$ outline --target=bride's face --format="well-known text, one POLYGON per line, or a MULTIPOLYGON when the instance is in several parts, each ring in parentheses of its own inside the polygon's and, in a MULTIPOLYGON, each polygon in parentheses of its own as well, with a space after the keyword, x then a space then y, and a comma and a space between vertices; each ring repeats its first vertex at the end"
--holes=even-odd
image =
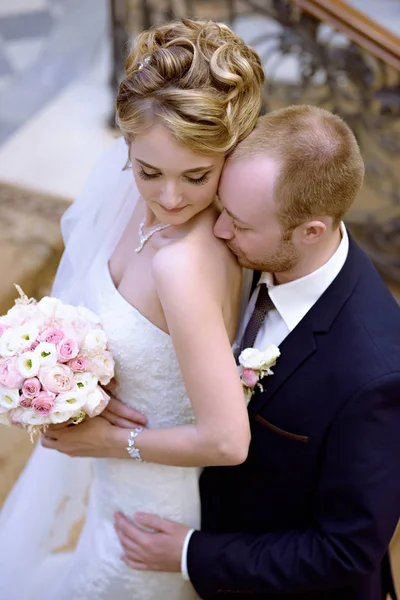
POLYGON ((215 198, 221 173, 226 156, 222 154, 214 154, 209 156, 199 155, 182 145, 172 136, 166 128, 160 125, 155 125, 143 135, 139 136, 130 144, 130 158, 135 179, 140 194, 159 221, 176 225, 183 224, 212 204, 215 198))

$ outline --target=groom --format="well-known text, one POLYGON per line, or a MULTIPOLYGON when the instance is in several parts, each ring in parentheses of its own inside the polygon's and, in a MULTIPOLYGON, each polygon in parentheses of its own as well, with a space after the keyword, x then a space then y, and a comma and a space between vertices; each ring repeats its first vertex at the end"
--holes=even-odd
POLYGON ((361 189, 364 167, 354 135, 338 117, 315 107, 296 106, 262 116, 254 132, 240 144, 226 164, 220 184, 221 215, 215 226, 215 235, 225 240, 243 266, 255 271, 249 286, 249 303, 237 337, 242 347, 263 348, 274 342, 282 351, 273 375, 264 381, 264 391, 257 390, 249 405, 252 439, 247 461, 236 467, 206 468, 201 477, 202 531, 189 532, 187 527, 149 515, 135 515, 139 527, 118 514, 115 524, 129 565, 138 569, 180 571, 189 578, 201 598, 209 600, 220 598, 324 600, 384 600, 387 594, 396 599, 387 549, 400 515, 400 310, 364 253, 348 234, 341 220, 361 189), (141 526, 153 528, 157 533, 147 533, 141 526))

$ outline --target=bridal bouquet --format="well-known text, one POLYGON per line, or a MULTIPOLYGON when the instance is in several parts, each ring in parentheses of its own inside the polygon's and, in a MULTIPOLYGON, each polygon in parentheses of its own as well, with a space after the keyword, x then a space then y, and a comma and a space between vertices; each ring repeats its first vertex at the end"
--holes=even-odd
POLYGON ((45 297, 38 302, 29 298, 16 286, 20 296, 5 316, 0 317, 0 424, 26 427, 33 440, 34 433, 44 432, 48 425, 66 422, 71 419, 77 424, 86 416, 95 417, 103 411, 110 398, 98 384, 107 385, 114 375, 114 360, 107 347, 107 338, 97 316, 88 309, 65 304, 56 298, 45 297))

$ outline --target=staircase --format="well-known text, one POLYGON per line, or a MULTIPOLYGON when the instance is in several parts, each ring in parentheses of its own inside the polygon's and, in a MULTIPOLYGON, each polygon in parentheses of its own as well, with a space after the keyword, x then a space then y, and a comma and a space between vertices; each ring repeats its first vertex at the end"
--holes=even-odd
POLYGON ((364 14, 372 20, 377 22, 382 27, 400 37, 400 4, 399 0, 348 0, 348 4, 364 14))

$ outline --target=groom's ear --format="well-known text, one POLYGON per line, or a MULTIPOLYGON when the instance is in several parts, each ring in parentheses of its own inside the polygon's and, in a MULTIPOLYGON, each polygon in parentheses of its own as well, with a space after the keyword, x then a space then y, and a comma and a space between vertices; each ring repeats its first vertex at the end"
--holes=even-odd
POLYGON ((301 238, 302 243, 309 245, 315 244, 320 240, 327 230, 327 225, 324 221, 320 220, 316 220, 305 223, 302 227, 302 231, 301 238))

